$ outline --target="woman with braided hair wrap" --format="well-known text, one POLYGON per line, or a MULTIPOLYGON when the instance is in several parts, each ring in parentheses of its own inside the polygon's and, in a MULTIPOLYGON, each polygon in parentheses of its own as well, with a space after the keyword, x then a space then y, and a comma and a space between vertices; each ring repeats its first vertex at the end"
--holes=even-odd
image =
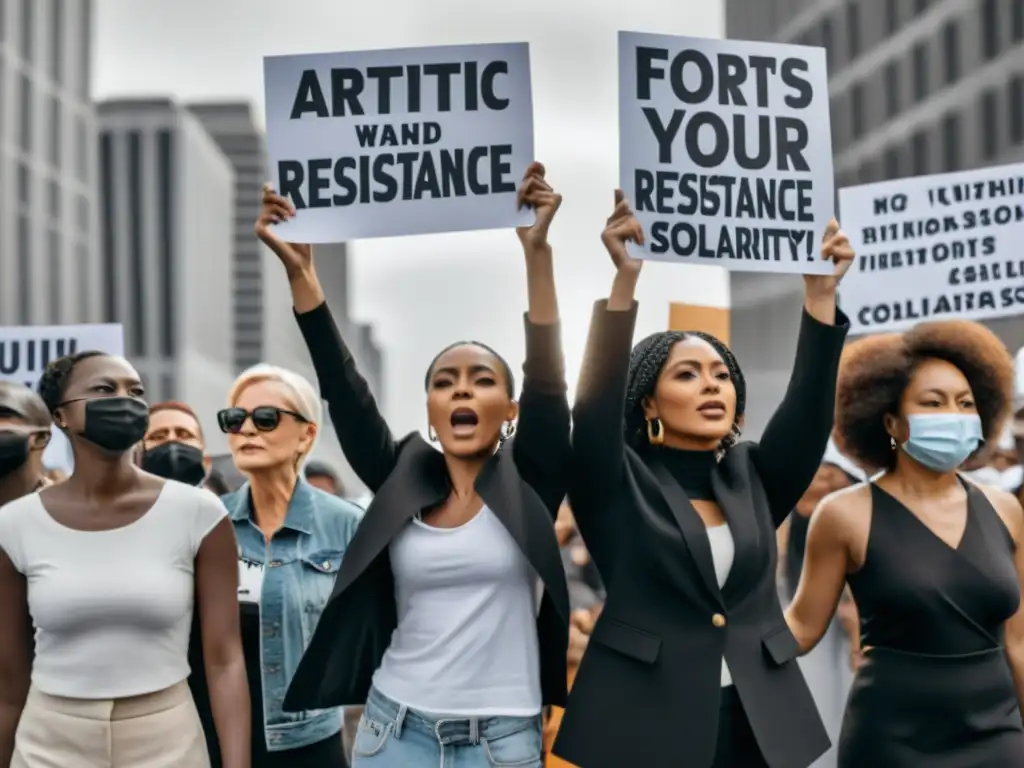
POLYGON ((759 443, 739 442, 746 402, 746 384, 738 362, 722 341, 703 333, 671 332, 649 335, 630 352, 637 307, 633 297, 641 263, 626 255, 626 241, 643 242, 643 232, 620 191, 602 239, 618 270, 608 300, 596 303, 573 415, 574 466, 569 495, 579 528, 607 588, 607 599, 571 692, 554 753, 583 768, 618 768, 624 765, 684 765, 688 768, 807 768, 830 744, 797 662, 798 647, 785 622, 776 587, 776 530, 805 491, 818 468, 832 427, 836 372, 849 322, 836 305, 836 286, 854 256, 847 239, 833 220, 825 233, 821 255, 835 264, 831 275, 805 276, 804 314, 789 388, 759 443))

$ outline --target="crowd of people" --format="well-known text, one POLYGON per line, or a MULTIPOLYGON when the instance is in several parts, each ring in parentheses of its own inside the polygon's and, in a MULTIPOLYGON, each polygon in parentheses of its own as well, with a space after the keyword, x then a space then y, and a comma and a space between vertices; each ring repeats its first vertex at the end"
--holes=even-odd
POLYGON ((804 277, 803 317, 789 389, 757 443, 742 438, 748 385, 740 363, 724 342, 704 332, 659 332, 633 344, 641 263, 626 250, 645 235, 621 191, 600 237, 615 269, 611 290, 595 307, 575 404, 568 403, 549 230, 562 203, 538 162, 523 177, 518 201, 535 212, 535 224, 517 229, 526 268, 525 359, 520 389, 511 363, 481 341, 458 341, 438 351, 423 376, 429 433, 392 434, 330 313, 310 246, 282 241, 274 226, 296 215, 289 201, 267 186, 255 233, 279 258, 318 381, 267 364, 240 374, 216 416, 244 485, 231 490, 212 471, 200 419, 185 403, 148 404, 139 375, 125 359, 87 350, 50 363, 36 391, 0 383, 0 763, 18 768, 247 768, 476 766, 807 768, 830 748, 829 732, 798 662, 838 620, 849 635, 855 676, 837 746, 842 768, 999 768, 1024 764, 1024 616, 1020 609, 1024 528, 1015 437, 1013 360, 988 329, 967 321, 929 322, 906 332, 845 342, 849 323, 837 303, 838 285, 855 255, 836 221, 824 231, 820 254, 833 272, 804 277), (323 421, 323 402, 351 468, 373 495, 365 512, 347 500, 332 468, 310 461, 323 421), (54 428, 68 436, 75 464, 69 477, 48 479, 41 457, 54 428))

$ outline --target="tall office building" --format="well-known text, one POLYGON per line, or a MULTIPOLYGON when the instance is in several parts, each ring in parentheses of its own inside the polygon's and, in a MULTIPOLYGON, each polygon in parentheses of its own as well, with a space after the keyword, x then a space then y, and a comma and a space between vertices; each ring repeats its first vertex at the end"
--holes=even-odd
MULTIPOLYGON (((727 37, 822 46, 827 49, 836 188, 853 184, 1000 164, 1024 160, 1024 0, 726 0, 727 37)), ((759 382, 748 406, 747 429, 757 435, 784 391, 792 360, 800 314, 801 278, 733 273, 731 296, 734 347, 749 376, 759 382)), ((986 323, 1014 350, 1024 342, 1024 319, 1010 318, 986 323)))
POLYGON ((98 105, 103 295, 103 321, 124 323, 126 354, 145 379, 149 401, 172 399, 188 402, 200 416, 213 453, 227 448, 214 420, 233 380, 232 263, 235 181, 233 167, 194 115, 166 99, 111 100, 98 105))
POLYGON ((93 3, 89 0, 5 0, 0 3, 0 201, 0 325, 91 322, 102 318, 96 210, 96 125, 90 90, 93 3))
POLYGON ((263 266, 259 242, 253 235, 253 226, 260 207, 263 183, 267 180, 265 142, 263 134, 257 127, 251 104, 245 101, 229 101, 191 104, 187 107, 202 123, 234 167, 235 177, 235 197, 233 257, 234 291, 233 305, 235 346, 233 359, 236 370, 240 371, 264 360, 263 266))

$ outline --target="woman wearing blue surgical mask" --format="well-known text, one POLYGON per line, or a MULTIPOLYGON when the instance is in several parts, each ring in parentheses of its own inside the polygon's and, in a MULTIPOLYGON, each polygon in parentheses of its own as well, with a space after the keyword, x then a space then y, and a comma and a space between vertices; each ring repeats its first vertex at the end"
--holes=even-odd
POLYGON ((1024 612, 1020 610, 1024 555, 1024 513, 1012 494, 966 480, 957 470, 987 439, 996 440, 1009 413, 1013 384, 1013 361, 991 331, 972 321, 922 323, 906 333, 869 337, 850 345, 844 354, 837 386, 837 446, 863 467, 885 472, 870 482, 826 497, 812 516, 801 581, 786 618, 804 653, 820 640, 848 581, 860 612, 863 659, 848 700, 839 747, 839 768, 882 766, 889 768, 999 768, 1024 765, 1024 731, 1019 703, 1024 692, 1024 612))

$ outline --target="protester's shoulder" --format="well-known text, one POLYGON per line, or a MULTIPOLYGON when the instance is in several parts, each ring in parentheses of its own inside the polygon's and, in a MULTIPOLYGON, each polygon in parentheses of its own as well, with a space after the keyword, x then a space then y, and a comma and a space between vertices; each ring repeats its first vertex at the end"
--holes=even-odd
POLYGON ((44 515, 48 514, 40 498, 39 492, 35 492, 12 501, 0 507, 0 550, 3 550, 19 572, 23 572, 26 557, 25 552, 27 543, 32 537, 31 531, 36 528, 36 523, 44 515))
POLYGON ((219 500, 228 511, 230 513, 234 511, 238 505, 248 492, 248 488, 246 484, 244 487, 219 496, 219 500))
POLYGON ((831 531, 837 534, 847 533, 871 512, 871 483, 861 482, 826 495, 819 503, 812 515, 812 522, 817 528, 831 531))
POLYGON ((965 475, 961 475, 962 479, 982 493, 996 512, 1010 533, 1015 542, 1020 543, 1024 538, 1024 510, 1018 497, 1012 493, 990 485, 980 483, 965 475))
POLYGON ((217 495, 206 489, 167 479, 164 491, 174 503, 176 507, 191 510, 193 521, 193 532, 201 539, 226 516, 227 512, 223 504, 217 495))
POLYGON ((363 515, 363 510, 356 504, 346 499, 316 488, 312 488, 316 501, 318 512, 333 519, 337 524, 346 525, 357 524, 363 515))
POLYGON ((9 502, 4 505, 0 506, 0 537, 23 527, 26 521, 37 517, 42 513, 46 514, 39 492, 34 492, 9 502))

